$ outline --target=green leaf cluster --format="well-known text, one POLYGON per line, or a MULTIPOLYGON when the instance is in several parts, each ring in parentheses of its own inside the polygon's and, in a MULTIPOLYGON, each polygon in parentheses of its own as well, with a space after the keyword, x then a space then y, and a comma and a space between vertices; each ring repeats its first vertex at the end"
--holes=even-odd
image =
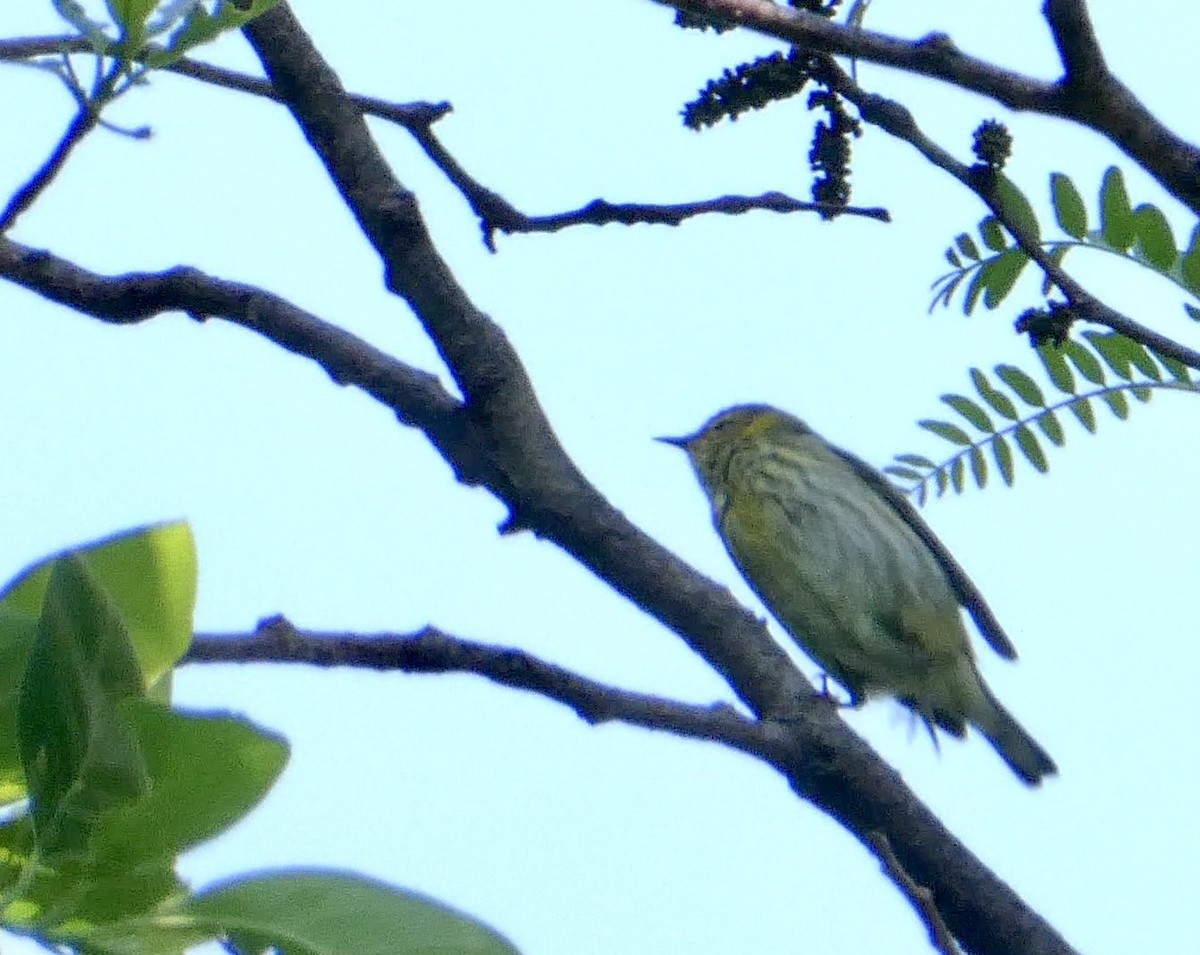
MULTIPOLYGON (((1200 303, 1200 224, 1193 229, 1186 247, 1178 247, 1170 225, 1162 210, 1147 202, 1132 207, 1120 168, 1111 167, 1104 173, 1097 197, 1098 226, 1091 229, 1087 206, 1076 184, 1062 172, 1050 176, 1050 195, 1057 223, 1067 239, 1046 240, 1029 201, 1010 180, 1002 179, 1001 197, 1006 213, 1013 216, 1038 242, 1056 264, 1061 265, 1071 249, 1082 248, 1112 254, 1159 274, 1200 303)), ((944 254, 953 269, 933 282, 931 308, 950 305, 960 289, 963 314, 972 314, 981 301, 986 309, 995 309, 1009 295, 1030 260, 993 215, 979 222, 976 236, 962 232, 944 254)), ((1188 301, 1183 307, 1190 318, 1200 321, 1200 308, 1188 301)), ((1048 278, 1043 280, 1042 294, 1050 294, 1053 285, 1048 278)))
POLYGON ((276 4, 279 0, 218 0, 215 4, 200 0, 105 0, 111 24, 92 19, 78 0, 52 0, 59 15, 85 38, 98 55, 144 63, 148 67, 161 67, 176 61, 198 46, 211 41, 223 33, 238 29, 276 4), (114 26, 117 34, 115 39, 109 34, 114 26))
POLYGON ((0 928, 35 938, 47 947, 115 955, 174 955, 204 941, 223 940, 241 951, 284 951, 317 955, 447 952, 510 955, 516 950, 493 930, 427 898, 345 873, 310 871, 264 873, 194 893, 175 874, 179 854, 227 830, 262 799, 282 772, 288 753, 286 742, 240 717, 221 713, 184 713, 169 706, 171 672, 190 646, 197 574, 193 539, 185 523, 171 523, 140 529, 38 562, 0 592, 0 803, 0 928))
POLYGON ((1096 405, 1105 405, 1118 420, 1127 418, 1131 408, 1130 397, 1141 403, 1148 402, 1156 390, 1200 392, 1200 386, 1188 368, 1177 360, 1158 354, 1127 337, 1113 332, 1085 331, 1081 340, 1069 339, 1060 347, 1047 342, 1035 350, 1042 364, 1045 386, 1019 367, 1006 364, 995 365, 991 376, 978 368, 969 370, 975 394, 944 394, 940 400, 956 415, 950 419, 928 419, 918 422, 922 428, 954 446, 953 451, 939 462, 915 453, 900 454, 883 470, 908 484, 906 490, 924 504, 931 488, 939 497, 951 489, 960 494, 965 489, 968 471, 975 486, 986 487, 993 465, 1007 485, 1013 485, 1017 453, 1041 473, 1049 469, 1045 443, 1060 447, 1066 442, 1063 414, 1073 417, 1089 434, 1097 429, 1096 405), (1058 394, 1047 397, 1047 388, 1058 394))

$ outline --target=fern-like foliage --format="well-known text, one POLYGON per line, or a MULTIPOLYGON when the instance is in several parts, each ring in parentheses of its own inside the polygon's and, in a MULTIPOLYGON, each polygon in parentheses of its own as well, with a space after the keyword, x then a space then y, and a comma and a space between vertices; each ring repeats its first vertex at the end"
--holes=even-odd
POLYGON ((1067 433, 1061 418, 1068 413, 1090 434, 1097 430, 1096 404, 1105 405, 1117 419, 1127 419, 1131 408, 1130 397, 1141 404, 1149 401, 1156 389, 1200 393, 1200 385, 1186 366, 1174 359, 1159 355, 1125 336, 1111 332, 1086 331, 1082 340, 1070 339, 1060 347, 1047 342, 1036 349, 1046 383, 1059 394, 1047 397, 1047 390, 1032 375, 1011 364, 996 365, 991 376, 976 367, 969 372, 976 395, 944 394, 940 400, 956 414, 955 419, 924 419, 918 425, 954 446, 952 451, 939 462, 918 454, 900 454, 883 470, 906 484, 903 489, 923 505, 931 490, 939 497, 952 488, 956 494, 965 491, 968 470, 975 486, 985 488, 992 464, 1010 487, 1015 480, 1015 450, 1039 472, 1047 472, 1049 464, 1043 442, 1064 446, 1067 433))
MULTIPOLYGON (((1153 271, 1200 302, 1200 224, 1193 228, 1187 248, 1178 248, 1169 223, 1162 211, 1148 202, 1132 207, 1122 173, 1117 167, 1110 167, 1104 174, 1098 196, 1099 224, 1090 230, 1087 206, 1074 182, 1062 172, 1050 176, 1050 192, 1057 223, 1067 238, 1040 240, 1040 244, 1059 266, 1071 250, 1081 248, 1111 254, 1153 271)), ((994 309, 1008 296, 1030 260, 994 216, 986 216, 977 227, 978 240, 968 232, 960 234, 944 254, 953 269, 934 281, 930 312, 939 305, 947 308, 961 288, 963 313, 971 315, 981 301, 986 309, 994 309)), ((1032 226, 1035 235, 1042 235, 1031 205, 1010 180, 1005 180, 1005 206, 1019 214, 1023 223, 1032 226)), ((1200 322, 1200 307, 1188 301, 1183 306, 1189 318, 1200 322)), ((1043 281, 1042 294, 1051 292, 1049 279, 1043 281)))
MULTIPOLYGON (((1049 469, 1045 443, 1060 447, 1067 440, 1061 417, 1069 414, 1090 434, 1097 430, 1096 404, 1104 404, 1119 420, 1128 417, 1132 402, 1146 403, 1158 389, 1200 393, 1200 384, 1187 366, 1116 332, 1084 331, 1079 339, 1045 333, 1057 321, 1053 304, 1035 333, 1035 322, 1025 320, 1018 327, 1030 329, 1043 378, 1058 395, 1050 394, 1030 373, 1010 364, 995 365, 991 376, 976 367, 969 371, 975 394, 944 394, 940 400, 955 413, 955 419, 923 419, 918 425, 952 445, 953 450, 938 462, 916 453, 898 454, 885 471, 906 484, 905 490, 923 504, 930 494, 963 493, 969 475, 976 487, 985 488, 993 465, 1008 486, 1014 482, 1017 453, 1041 473, 1049 469)), ((1177 248, 1167 217, 1149 202, 1132 207, 1120 169, 1111 166, 1104 174, 1098 195, 1099 227, 1089 230, 1088 208, 1074 183, 1061 172, 1050 177, 1050 190, 1057 223, 1068 238, 1045 240, 1030 203, 1009 179, 1002 182, 1002 201, 1059 264, 1073 248, 1084 248, 1118 256, 1154 272, 1200 302, 1200 224, 1193 229, 1187 249, 1177 248)), ((963 313, 971 314, 981 301, 986 309, 994 309, 1009 295, 1030 259, 992 215, 978 223, 978 238, 963 232, 945 254, 953 270, 935 281, 932 305, 948 307, 961 287, 963 313)), ((1200 308, 1188 301, 1183 306, 1189 318, 1200 321, 1200 308)), ((1050 294, 1051 282, 1043 281, 1042 295, 1050 294)))

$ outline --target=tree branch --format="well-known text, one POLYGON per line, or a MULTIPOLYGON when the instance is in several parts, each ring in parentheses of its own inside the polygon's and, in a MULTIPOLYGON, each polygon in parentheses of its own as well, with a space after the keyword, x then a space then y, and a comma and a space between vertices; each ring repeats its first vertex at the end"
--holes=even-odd
POLYGON ((102 109, 113 96, 124 70, 120 64, 113 62, 103 76, 99 78, 90 93, 81 89, 71 88, 77 102, 77 113, 46 160, 12 197, 0 215, 0 234, 9 231, 22 213, 28 210, 64 167, 72 151, 99 123, 102 109))
POLYGON ((196 634, 183 663, 257 662, 298 663, 327 667, 344 666, 385 671, 417 673, 473 673, 505 687, 532 692, 567 706, 592 725, 612 721, 670 733, 682 737, 719 743, 758 757, 771 746, 764 725, 744 716, 728 705, 699 706, 684 704, 657 696, 627 691, 587 678, 520 650, 456 638, 432 626, 410 634, 382 633, 368 635, 297 630, 287 619, 279 616, 261 621, 253 634, 196 634))
MULTIPOLYGON (((640 223, 678 225, 687 219, 706 214, 741 214, 755 209, 780 213, 829 211, 828 204, 801 201, 773 191, 756 197, 734 195, 671 205, 610 202, 599 198, 577 209, 549 215, 533 216, 523 213, 502 196, 473 178, 434 133, 432 125, 453 110, 449 102, 424 102, 398 103, 359 94, 345 93, 349 101, 366 114, 389 121, 406 129, 433 163, 459 191, 479 220, 485 246, 495 253, 495 233, 551 233, 579 225, 636 224, 640 223)), ((283 98, 267 80, 184 57, 162 69, 217 86, 283 103, 283 98)), ((80 37, 34 37, 0 40, 0 62, 24 62, 35 57, 64 53, 91 53, 89 43, 80 37)), ((832 210, 841 215, 861 216, 886 222, 891 220, 886 209, 878 207, 839 206, 832 210)))
POLYGON ((192 267, 178 267, 163 272, 102 276, 58 256, 0 237, 0 276, 45 298, 114 325, 134 324, 177 310, 198 321, 216 317, 249 329, 294 354, 316 361, 338 385, 355 385, 395 412, 400 422, 421 428, 454 469, 458 479, 469 484, 483 483, 487 468, 466 422, 461 403, 441 385, 436 376, 396 360, 356 336, 258 287, 211 277, 192 267))
POLYGON ((1085 126, 1103 135, 1154 177, 1165 190, 1200 216, 1200 148, 1178 136, 1158 120, 1132 92, 1104 68, 1097 72, 1093 68, 1104 63, 1080 0, 1047 0, 1043 10, 1067 60, 1068 72, 1062 81, 1049 83, 1011 71, 961 52, 947 36, 936 34, 913 41, 845 25, 769 0, 652 0, 673 9, 733 21, 749 29, 812 51, 846 56, 932 78, 986 96, 1014 109, 1056 116, 1085 126), (1071 26, 1087 24, 1087 33, 1076 39, 1066 37, 1071 26))
POLYGON ((1064 70, 1065 84, 1076 89, 1091 88, 1093 83, 1105 83, 1111 81, 1102 51, 1097 40, 1084 0, 1046 0, 1043 7, 1043 14, 1050 28, 1064 70))
POLYGON ((666 205, 625 203, 615 204, 599 198, 576 210, 543 216, 531 216, 521 212, 505 199, 470 176, 438 139, 431 128, 410 130, 429 158, 461 192, 480 221, 484 244, 492 252, 496 252, 495 233, 551 233, 582 224, 601 226, 612 223, 631 225, 639 223, 677 225, 689 218, 707 214, 741 214, 755 209, 783 213, 832 210, 839 214, 861 216, 888 222, 890 217, 886 209, 838 206, 798 200, 777 192, 768 192, 757 197, 727 196, 695 202, 666 205))
POLYGON ((822 76, 834 90, 856 106, 865 121, 912 145, 932 164, 948 173, 978 196, 1011 234, 1019 246, 1065 295, 1073 311, 1081 318, 1125 335, 1161 354, 1176 359, 1192 368, 1200 370, 1200 351, 1185 346, 1112 308, 1090 293, 1047 253, 1035 236, 1005 208, 997 188, 995 176, 990 170, 977 166, 967 166, 924 134, 908 109, 898 102, 875 94, 866 93, 847 73, 830 60, 824 68, 822 76))

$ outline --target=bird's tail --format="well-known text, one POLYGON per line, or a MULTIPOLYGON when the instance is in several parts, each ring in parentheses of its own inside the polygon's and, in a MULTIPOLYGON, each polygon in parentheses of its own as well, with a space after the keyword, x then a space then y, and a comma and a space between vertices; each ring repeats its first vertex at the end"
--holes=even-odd
POLYGON ((1057 774, 1057 766, 1049 755, 998 701, 980 679, 982 692, 981 701, 972 715, 971 720, 991 744, 1016 775, 1029 785, 1038 785, 1044 776, 1057 774))

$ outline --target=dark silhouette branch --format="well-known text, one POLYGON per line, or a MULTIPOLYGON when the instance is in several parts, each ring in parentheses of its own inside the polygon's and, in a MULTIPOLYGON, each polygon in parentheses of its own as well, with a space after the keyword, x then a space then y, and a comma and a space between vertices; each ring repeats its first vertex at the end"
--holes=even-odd
POLYGON ((831 207, 828 203, 805 202, 777 192, 769 192, 756 197, 742 196, 727 196, 687 203, 667 204, 612 203, 599 198, 576 210, 544 216, 531 216, 521 212, 505 199, 470 176, 438 139, 430 127, 410 130, 429 158, 461 192, 480 221, 484 244, 492 252, 496 252, 495 233, 551 233, 583 224, 601 226, 609 224, 657 224, 678 225, 689 218, 709 214, 742 214, 756 209, 780 213, 833 211, 839 214, 862 216, 887 222, 891 219, 886 209, 845 206, 831 207))
POLYGON ((263 620, 251 634, 196 634, 183 663, 257 662, 297 663, 326 667, 347 666, 356 668, 415 673, 473 673, 505 687, 532 692, 565 705, 590 724, 619 722, 689 738, 719 743, 758 757, 772 748, 774 728, 741 715, 730 705, 701 706, 684 704, 658 696, 628 691, 598 682, 514 648, 491 645, 457 638, 431 626, 413 633, 358 634, 300 631, 282 616, 263 620))
POLYGON ((1046 0, 1043 10, 1063 66, 1066 86, 1079 90, 1090 88, 1093 83, 1104 83, 1110 79, 1104 57, 1083 0, 1046 0))
MULTIPOLYGON (((471 176, 434 133, 433 124, 452 111, 450 103, 396 103, 374 97, 346 92, 347 99, 367 115, 392 122, 408 130, 432 162, 460 192, 479 221, 485 246, 495 253, 495 234, 550 233, 581 225, 640 224, 679 225, 687 219, 706 214, 738 214, 758 210, 782 213, 835 211, 840 215, 860 216, 886 222, 891 220, 886 209, 878 207, 836 206, 795 199, 774 191, 756 197, 731 195, 679 204, 614 203, 598 198, 576 210, 534 217, 518 210, 509 201, 471 176)), ((282 102, 282 97, 267 80, 184 57, 162 69, 219 87, 282 102)), ((0 61, 24 62, 40 56, 68 53, 91 53, 89 42, 78 37, 58 36, 0 40, 0 61)))
POLYGON ((103 276, 85 269, 58 256, 0 237, 0 276, 45 298, 114 325, 135 324, 175 310, 198 320, 218 318, 249 329, 294 354, 315 361, 339 384, 357 386, 393 411, 403 423, 421 428, 455 469, 458 479, 475 484, 483 467, 477 460, 478 446, 468 438, 461 404, 433 375, 392 358, 356 336, 258 287, 211 277, 194 268, 180 267, 161 272, 103 276))
POLYGON ((1200 148, 1180 137, 1160 122, 1134 94, 1107 70, 1081 0, 1046 0, 1043 10, 1067 69, 1063 78, 1051 83, 1008 70, 960 51, 945 34, 931 34, 923 39, 907 40, 843 24, 770 0, 653 0, 676 10, 732 21, 757 32, 812 51, 842 55, 928 77, 991 98, 1012 109, 1054 116, 1091 128, 1109 140, 1157 180, 1164 189, 1200 216, 1200 148))
POLYGON ((114 96, 125 70, 119 63, 113 62, 91 91, 72 88, 77 104, 77 112, 49 156, 24 185, 15 192, 0 215, 0 234, 8 232, 22 213, 29 209, 64 167, 72 151, 100 123, 101 111, 108 100, 114 96))

